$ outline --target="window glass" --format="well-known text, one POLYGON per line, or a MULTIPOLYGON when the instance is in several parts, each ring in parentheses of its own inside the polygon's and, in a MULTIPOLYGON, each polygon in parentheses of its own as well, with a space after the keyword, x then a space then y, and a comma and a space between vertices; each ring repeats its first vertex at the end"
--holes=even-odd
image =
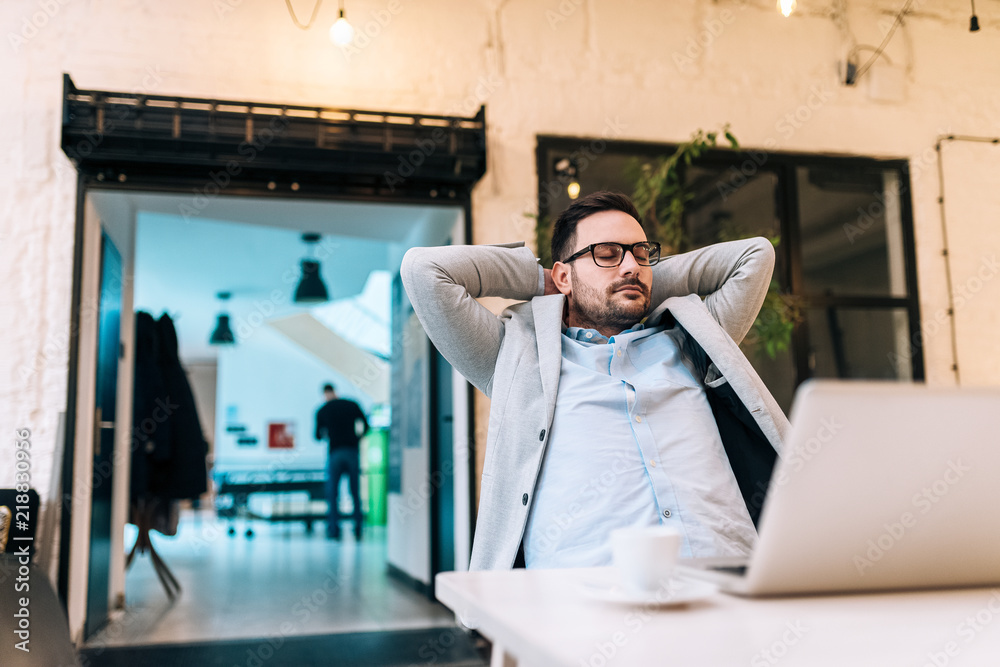
POLYGON ((800 225, 803 292, 807 294, 840 295, 870 295, 904 297, 906 293, 900 199, 900 179, 897 171, 892 169, 798 166, 796 172, 800 225))
POLYGON ((835 378, 856 378, 912 380, 911 354, 918 353, 911 344, 909 337, 908 316, 905 308, 856 308, 831 307, 827 308, 811 308, 806 311, 810 342, 809 364, 812 377, 835 378))

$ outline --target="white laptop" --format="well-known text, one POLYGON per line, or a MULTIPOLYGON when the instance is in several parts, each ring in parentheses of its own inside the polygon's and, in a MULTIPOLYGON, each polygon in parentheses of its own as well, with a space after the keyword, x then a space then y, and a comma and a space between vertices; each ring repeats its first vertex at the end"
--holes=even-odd
POLYGON ((790 417, 792 426, 770 484, 759 525, 759 542, 749 559, 684 559, 678 566, 679 573, 715 582, 728 592, 750 596, 971 586, 1000 584, 1000 388, 959 389, 890 382, 831 381, 818 380, 805 383, 797 393, 790 417))

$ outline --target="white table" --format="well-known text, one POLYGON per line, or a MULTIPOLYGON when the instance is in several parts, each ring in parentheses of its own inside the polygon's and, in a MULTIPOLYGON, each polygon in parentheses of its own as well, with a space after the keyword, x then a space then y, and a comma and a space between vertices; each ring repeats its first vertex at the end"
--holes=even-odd
POLYGON ((749 666, 758 667, 805 665, 812 667, 976 666, 993 667, 1000 665, 1000 588, 986 588, 898 593, 747 599, 717 593, 700 602, 673 608, 632 607, 592 600, 583 593, 579 582, 607 579, 616 575, 610 568, 441 573, 436 578, 437 599, 452 609, 463 623, 478 630, 494 643, 493 664, 523 667, 609 667, 613 665, 749 666))

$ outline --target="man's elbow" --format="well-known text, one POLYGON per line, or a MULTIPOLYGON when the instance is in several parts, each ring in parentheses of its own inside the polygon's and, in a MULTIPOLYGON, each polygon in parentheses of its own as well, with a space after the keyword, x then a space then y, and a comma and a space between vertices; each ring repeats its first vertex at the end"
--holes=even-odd
POLYGON ((404 287, 409 294, 410 287, 416 278, 421 272, 422 256, 424 248, 420 247, 413 247, 406 251, 402 259, 400 267, 400 275, 404 287))
POLYGON ((762 237, 755 237, 750 241, 753 241, 752 252, 757 256, 763 264, 772 269, 775 263, 775 251, 774 246, 769 239, 762 237))

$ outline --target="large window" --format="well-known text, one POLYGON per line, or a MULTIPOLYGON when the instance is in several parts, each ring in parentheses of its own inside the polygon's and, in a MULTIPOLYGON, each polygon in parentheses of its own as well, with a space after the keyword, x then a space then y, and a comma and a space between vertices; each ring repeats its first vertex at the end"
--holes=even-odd
MULTIPOLYGON (((919 343, 919 316, 907 161, 720 150, 707 153, 683 169, 683 183, 692 196, 685 206, 683 226, 690 248, 702 247, 726 238, 762 235, 776 240, 776 288, 793 304, 798 315, 788 348, 771 354, 751 340, 742 347, 778 402, 788 411, 796 386, 811 377, 923 380, 923 358, 919 343)), ((676 146, 629 142, 602 142, 560 137, 538 137, 539 219, 551 220, 572 201, 567 187, 572 179, 580 184, 580 196, 605 188, 633 194, 629 165, 672 154, 676 146)))

